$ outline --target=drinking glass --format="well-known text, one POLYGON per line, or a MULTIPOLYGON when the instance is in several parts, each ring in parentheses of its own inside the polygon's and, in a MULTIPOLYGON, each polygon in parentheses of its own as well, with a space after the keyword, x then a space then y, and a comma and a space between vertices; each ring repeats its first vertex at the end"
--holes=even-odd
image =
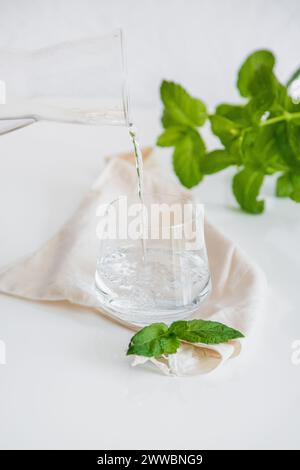
POLYGON ((128 97, 124 48, 124 37, 121 30, 117 30, 112 33, 102 36, 67 42, 32 51, 0 49, 0 134, 22 127, 40 120, 48 120, 62 122, 101 125, 106 124, 129 125, 128 97))
POLYGON ((101 207, 98 227, 99 253, 95 278, 96 289, 100 305, 120 319, 138 324, 147 324, 151 322, 162 321, 167 323, 190 316, 208 296, 211 288, 210 274, 204 236, 204 214, 202 205, 193 203, 188 195, 172 195, 155 192, 151 194, 144 194, 143 202, 137 196, 121 197, 112 202, 106 207, 101 207))

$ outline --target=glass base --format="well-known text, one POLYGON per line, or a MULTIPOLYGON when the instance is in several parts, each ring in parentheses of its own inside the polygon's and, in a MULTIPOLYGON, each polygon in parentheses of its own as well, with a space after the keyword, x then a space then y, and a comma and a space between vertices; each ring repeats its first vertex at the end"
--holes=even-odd
POLYGON ((210 290, 210 277, 208 264, 206 258, 202 252, 189 250, 181 251, 156 247, 148 247, 145 254, 140 245, 129 244, 109 251, 98 258, 95 279, 96 291, 100 304, 113 315, 125 321, 137 324, 146 324, 162 321, 168 323, 172 321, 189 317, 206 298, 210 290))
POLYGON ((139 308, 133 307, 129 301, 127 305, 126 300, 115 299, 110 297, 95 285, 96 294, 99 301, 99 307, 101 307, 115 317, 126 322, 141 326, 145 326, 151 323, 158 322, 163 322, 169 325, 174 321, 186 319, 190 317, 201 305, 208 297, 211 291, 211 283, 210 278, 202 291, 194 300, 191 304, 176 306, 173 305, 168 308, 139 308))

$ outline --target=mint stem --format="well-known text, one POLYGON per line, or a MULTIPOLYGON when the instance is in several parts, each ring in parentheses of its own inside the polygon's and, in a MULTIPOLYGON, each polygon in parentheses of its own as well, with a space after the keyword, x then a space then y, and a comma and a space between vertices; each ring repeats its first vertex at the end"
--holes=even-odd
POLYGON ((285 113, 279 116, 277 116, 273 118, 268 119, 265 121, 260 123, 260 126, 263 127, 274 124, 280 122, 287 121, 291 121, 295 119, 299 119, 300 117, 300 112, 295 113, 291 113, 285 112, 285 113))

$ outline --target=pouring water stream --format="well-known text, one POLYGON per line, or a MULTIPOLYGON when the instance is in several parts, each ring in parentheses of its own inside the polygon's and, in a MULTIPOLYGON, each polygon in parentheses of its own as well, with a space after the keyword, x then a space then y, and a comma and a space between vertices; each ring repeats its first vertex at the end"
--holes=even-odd
MULTIPOLYGON (((136 128, 131 122, 129 125, 129 134, 131 138, 133 146, 137 176, 137 188, 139 201, 142 207, 142 212, 144 208, 144 177, 143 160, 141 148, 139 143, 137 139, 136 128)), ((145 227, 143 217, 143 211, 141 214, 141 237, 143 257, 143 262, 147 261, 146 260, 146 248, 145 231, 145 227)))

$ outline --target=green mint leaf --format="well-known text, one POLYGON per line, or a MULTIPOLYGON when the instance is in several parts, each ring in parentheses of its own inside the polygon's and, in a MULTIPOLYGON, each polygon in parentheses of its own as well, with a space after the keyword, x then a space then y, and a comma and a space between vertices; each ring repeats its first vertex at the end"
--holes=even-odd
POLYGON ((203 176, 201 169, 201 165, 205 152, 205 146, 201 137, 197 131, 190 130, 176 145, 173 155, 173 164, 174 170, 180 181, 185 187, 190 188, 198 184, 202 180, 203 176))
POLYGON ((201 164, 201 171, 207 175, 215 173, 221 171, 231 165, 237 164, 235 158, 231 155, 225 150, 216 150, 206 154, 201 164))
POLYGON ((256 171, 249 168, 245 168, 234 176, 232 186, 233 192, 238 202, 243 210, 250 213, 254 214, 258 214, 263 212, 264 208, 264 200, 257 200, 258 195, 264 179, 264 174, 260 171, 256 171))
POLYGON ((283 174, 277 179, 276 188, 276 195, 279 197, 289 197, 296 202, 300 202, 300 173, 294 170, 289 171, 283 174))
POLYGON ((174 119, 173 115, 168 109, 164 109, 163 114, 161 120, 161 122, 164 128, 166 129, 170 127, 178 126, 178 124, 177 120, 174 119))
POLYGON ((255 82, 255 77, 257 77, 257 72, 263 69, 267 71, 272 72, 275 62, 275 57, 270 51, 266 50, 258 50, 251 54, 242 65, 238 73, 237 86, 240 92, 243 97, 250 97, 254 96, 258 88, 256 87, 255 82))
POLYGON ((186 133, 186 128, 178 126, 168 127, 158 138, 157 141, 157 145, 161 147, 167 147, 174 146, 183 138, 186 133))
POLYGON ((154 323, 144 328, 134 335, 131 340, 128 348, 127 355, 138 355, 148 357, 158 357, 164 354, 174 354, 177 350, 180 344, 179 340, 176 337, 168 328, 168 326, 163 323, 154 323))
POLYGON ((211 129, 216 136, 218 136, 224 147, 229 150, 233 142, 240 137, 242 130, 242 126, 238 123, 217 114, 213 114, 215 115, 210 116, 211 129))
POLYGON ((243 337, 243 334, 236 330, 218 322, 203 320, 193 320, 189 321, 179 321, 175 322, 170 326, 169 330, 180 339, 187 342, 194 343, 217 344, 227 342, 231 340, 243 337))
POLYGON ((289 197, 296 202, 300 202, 300 171, 290 170, 292 171, 287 172, 283 174, 277 179, 276 190, 276 195, 279 197, 289 197))
POLYGON ((281 122, 274 127, 274 133, 278 150, 281 156, 282 161, 284 161, 288 168, 286 169, 291 169, 296 171, 297 173, 300 172, 300 161, 298 157, 293 150, 291 143, 291 137, 288 124, 285 122, 281 122))
POLYGON ((239 164, 241 157, 241 146, 244 133, 252 125, 251 118, 246 107, 245 106, 241 106, 226 104, 221 104, 216 109, 216 114, 210 117, 211 127, 212 131, 220 140, 228 152, 229 153, 234 156, 236 163, 239 164))
POLYGON ((194 127, 198 127, 203 125, 207 117, 206 108, 204 104, 201 100, 192 97, 188 93, 182 86, 173 82, 163 81, 160 88, 162 102, 164 103, 165 109, 162 120, 164 127, 166 128, 175 124, 194 127))
POLYGON ((242 149, 242 160, 245 166, 254 170, 258 170, 266 174, 271 174, 278 171, 284 171, 288 169, 286 163, 282 157, 280 147, 279 149, 276 133, 276 125, 271 126, 251 128, 244 136, 241 147, 242 149))
POLYGON ((276 193, 277 197, 288 197, 292 194, 293 190, 293 185, 291 180, 290 173, 288 172, 278 177, 276 185, 276 193))
POLYGON ((271 91, 274 95, 276 93, 277 82, 271 69, 263 65, 253 73, 253 77, 249 80, 248 85, 249 92, 251 97, 258 97, 261 95, 268 95, 271 91))
POLYGON ((300 162, 300 125, 294 124, 295 123, 291 121, 287 123, 287 130, 290 146, 295 155, 295 158, 299 160, 300 162))
POLYGON ((293 186, 293 190, 291 194, 290 193, 290 198, 296 202, 300 202, 300 172, 298 173, 294 173, 296 172, 292 173, 291 178, 293 186))
POLYGON ((180 341, 192 343, 217 344, 225 343, 231 340, 244 337, 242 333, 221 323, 207 320, 192 320, 190 321, 177 321, 172 323, 170 327, 163 323, 154 323, 143 328, 133 336, 128 347, 127 355, 137 355, 147 357, 159 357, 163 355, 175 354, 180 345, 180 341))
POLYGON ((271 110, 272 107, 277 96, 277 87, 278 83, 271 70, 266 67, 260 67, 254 74, 252 79, 248 85, 249 92, 251 93, 252 98, 247 105, 248 111, 251 116, 254 123, 259 122, 264 113, 271 110))
POLYGON ((291 199, 298 203, 300 202, 300 187, 298 187, 298 188, 294 190, 290 196, 291 199))
POLYGON ((241 127, 245 128, 251 125, 251 118, 250 118, 248 110, 246 106, 228 104, 224 103, 219 105, 218 105, 216 109, 216 114, 223 117, 228 119, 239 125, 241 127))

